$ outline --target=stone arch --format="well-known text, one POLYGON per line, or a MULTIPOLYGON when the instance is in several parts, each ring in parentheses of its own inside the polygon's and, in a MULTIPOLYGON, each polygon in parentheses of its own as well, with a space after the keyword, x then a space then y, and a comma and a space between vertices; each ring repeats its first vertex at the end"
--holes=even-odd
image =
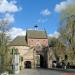
POLYGON ((25 61, 24 64, 25 68, 31 68, 32 64, 31 66, 31 61, 25 61))

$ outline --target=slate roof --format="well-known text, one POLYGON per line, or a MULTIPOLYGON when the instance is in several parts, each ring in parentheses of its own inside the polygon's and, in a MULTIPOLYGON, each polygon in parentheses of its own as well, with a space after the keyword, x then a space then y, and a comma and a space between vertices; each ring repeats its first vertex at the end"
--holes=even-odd
POLYGON ((46 31, 38 30, 27 30, 26 35, 27 33, 27 38, 38 39, 46 39, 47 37, 47 35, 46 31))
POLYGON ((10 42, 9 46, 27 46, 27 41, 26 40, 27 38, 36 39, 47 39, 47 35, 46 31, 36 30, 27 30, 26 33, 26 37, 24 36, 19 36, 15 38, 15 39, 10 42))
POLYGON ((26 41, 25 36, 20 36, 16 37, 13 41, 11 41, 9 45, 12 46, 27 46, 27 42, 26 41))

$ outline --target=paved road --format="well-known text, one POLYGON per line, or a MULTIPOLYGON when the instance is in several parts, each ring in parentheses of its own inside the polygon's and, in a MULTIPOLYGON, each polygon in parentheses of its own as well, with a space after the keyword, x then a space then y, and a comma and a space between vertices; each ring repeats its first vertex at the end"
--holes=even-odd
POLYGON ((14 74, 17 75, 62 75, 64 73, 60 72, 51 70, 39 69, 26 69, 22 71, 18 74, 14 74))

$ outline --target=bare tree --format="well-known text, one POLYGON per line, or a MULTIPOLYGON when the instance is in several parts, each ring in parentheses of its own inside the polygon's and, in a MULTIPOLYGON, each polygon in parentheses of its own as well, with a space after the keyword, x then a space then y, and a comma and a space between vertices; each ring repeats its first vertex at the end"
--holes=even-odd
POLYGON ((70 15, 72 16, 67 17, 63 20, 61 25, 59 29, 61 36, 60 38, 62 39, 66 47, 67 52, 66 50, 67 54, 68 52, 69 60, 73 63, 71 64, 75 64, 73 60, 75 60, 75 46, 74 48, 75 42, 75 15, 70 15))
POLYGON ((63 42, 58 38, 52 38, 50 41, 49 46, 52 48, 53 52, 54 55, 57 61, 59 61, 59 60, 61 57, 63 61, 65 54, 65 46, 63 42))
POLYGON ((0 62, 1 60, 0 66, 0 70, 4 71, 5 70, 8 68, 9 62, 9 56, 10 58, 9 54, 10 56, 9 52, 9 49, 7 45, 8 45, 9 36, 8 38, 7 33, 9 28, 8 21, 2 20, 0 20, 0 59, 1 57, 0 62))

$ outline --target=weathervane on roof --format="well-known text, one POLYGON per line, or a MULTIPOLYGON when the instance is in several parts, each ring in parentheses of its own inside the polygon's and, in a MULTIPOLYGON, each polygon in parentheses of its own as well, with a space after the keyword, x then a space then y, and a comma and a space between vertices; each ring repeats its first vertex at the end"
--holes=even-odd
POLYGON ((35 25, 34 26, 35 30, 37 30, 38 26, 37 24, 35 25))

